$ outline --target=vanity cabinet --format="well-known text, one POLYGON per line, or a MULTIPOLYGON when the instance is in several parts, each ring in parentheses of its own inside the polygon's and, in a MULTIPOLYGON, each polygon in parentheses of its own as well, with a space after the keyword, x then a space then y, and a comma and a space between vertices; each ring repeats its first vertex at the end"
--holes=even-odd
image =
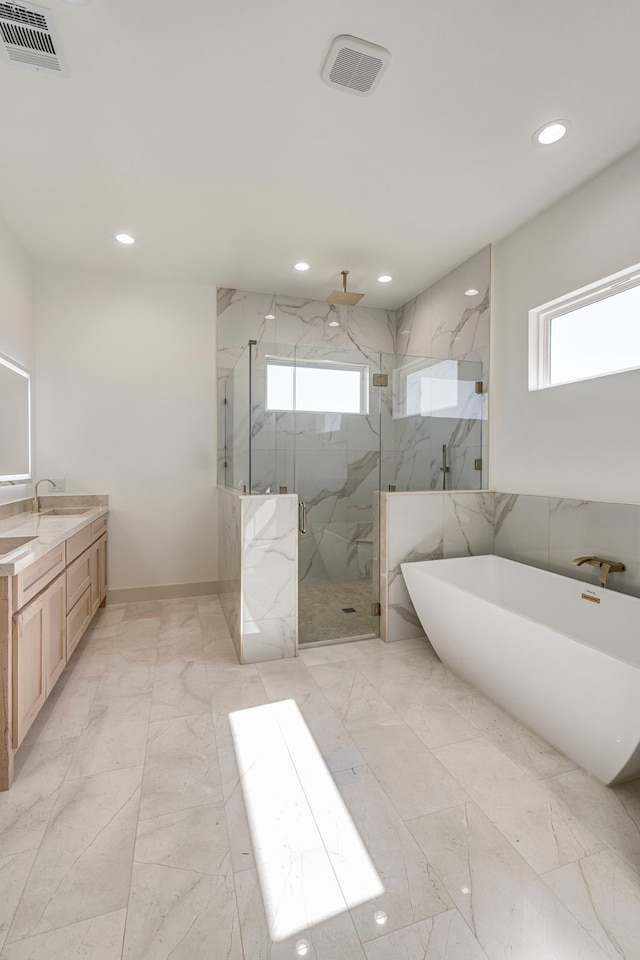
POLYGON ((65 576, 61 575, 14 617, 13 634, 13 747, 18 748, 66 664, 66 591, 65 576))
POLYGON ((107 550, 106 517, 101 517, 52 550, 5 583, 9 586, 14 610, 11 633, 11 744, 14 751, 19 747, 99 607, 106 600, 107 586, 106 568, 107 550))

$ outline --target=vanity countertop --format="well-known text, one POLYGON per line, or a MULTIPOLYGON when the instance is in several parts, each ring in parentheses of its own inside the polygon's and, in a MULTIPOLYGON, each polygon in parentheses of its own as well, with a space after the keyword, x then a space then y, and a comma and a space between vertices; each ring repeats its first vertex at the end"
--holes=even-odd
POLYGON ((87 508, 87 512, 80 515, 52 516, 45 513, 36 514, 25 512, 0 520, 0 538, 36 537, 37 539, 2 556, 0 564, 0 577, 14 576, 52 549, 71 537, 85 527, 109 512, 108 506, 98 505, 87 508))

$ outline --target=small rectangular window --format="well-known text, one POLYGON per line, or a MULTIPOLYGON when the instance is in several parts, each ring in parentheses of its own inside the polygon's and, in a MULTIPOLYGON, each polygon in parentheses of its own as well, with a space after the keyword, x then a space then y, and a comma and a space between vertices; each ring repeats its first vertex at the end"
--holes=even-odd
POLYGON ((529 389, 534 390, 623 372, 640 368, 640 264, 530 311, 530 370, 529 389))
POLYGON ((368 366, 327 361, 296 360, 288 358, 266 357, 266 410, 327 413, 368 414, 368 366))

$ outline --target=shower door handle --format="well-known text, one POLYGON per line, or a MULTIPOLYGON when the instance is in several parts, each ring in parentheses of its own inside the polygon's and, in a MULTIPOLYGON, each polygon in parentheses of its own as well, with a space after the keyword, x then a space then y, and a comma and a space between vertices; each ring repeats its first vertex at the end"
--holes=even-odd
POLYGON ((299 530, 300 534, 306 534, 307 530, 307 507, 306 503, 302 500, 300 500, 298 505, 299 521, 299 530))

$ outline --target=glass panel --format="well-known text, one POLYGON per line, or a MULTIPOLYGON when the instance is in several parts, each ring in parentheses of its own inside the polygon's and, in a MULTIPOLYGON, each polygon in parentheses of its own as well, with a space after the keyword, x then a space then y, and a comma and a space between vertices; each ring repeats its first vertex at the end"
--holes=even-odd
POLYGON ((394 484, 397 491, 448 489, 477 489, 481 488, 482 425, 485 414, 485 396, 476 393, 476 381, 482 381, 482 366, 481 362, 406 356, 384 355, 382 364, 389 380, 383 397, 382 450, 382 470, 383 490, 394 484))
POLYGON ((371 615, 372 604, 378 601, 377 553, 379 545, 374 529, 374 496, 380 488, 380 389, 372 386, 372 376, 380 370, 378 360, 364 364, 362 354, 352 351, 298 347, 295 352, 296 375, 306 377, 310 371, 324 398, 324 412, 298 410, 289 414, 294 444, 294 489, 306 506, 307 532, 299 538, 299 640, 303 643, 358 637, 378 636, 380 619, 371 615), (347 372, 351 395, 339 397, 335 370, 347 372))
POLYGON ((224 379, 223 384, 225 449, 224 450, 224 481, 226 485, 240 490, 249 489, 250 473, 249 414, 250 390, 250 348, 246 347, 233 368, 224 379))

